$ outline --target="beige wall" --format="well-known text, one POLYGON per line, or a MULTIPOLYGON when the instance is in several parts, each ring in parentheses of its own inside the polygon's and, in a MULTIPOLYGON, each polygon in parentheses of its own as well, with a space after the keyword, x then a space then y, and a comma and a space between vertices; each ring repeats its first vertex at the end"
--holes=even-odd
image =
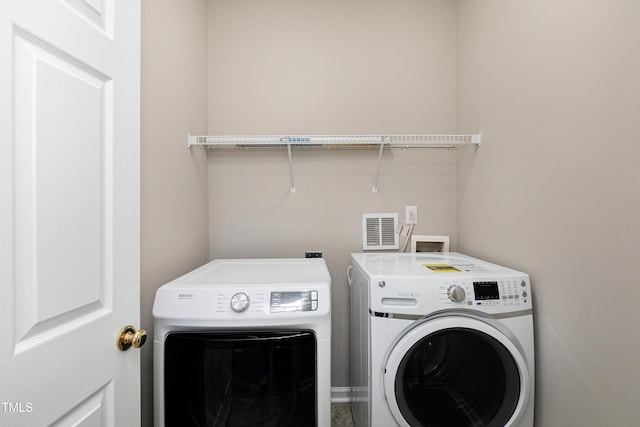
POLYGON ((209 0, 209 33, 208 42, 209 74, 209 132, 222 134, 321 133, 443 133, 455 131, 455 2, 448 0, 333 0, 315 1, 283 0, 245 0, 241 2, 209 0))
POLYGON ((640 144, 640 55, 638 51, 640 3, 632 0, 507 1, 491 0, 459 0, 458 5, 458 122, 460 131, 482 129, 483 147, 460 163, 458 218, 459 250, 525 270, 531 274, 534 297, 537 357, 536 425, 543 426, 636 426, 640 417, 640 327, 636 315, 640 293, 636 269, 640 244, 640 144))
MULTIPOLYGON (((273 134, 446 133, 455 131, 455 84, 456 6, 449 0, 308 1, 284 0, 235 2, 210 0, 208 14, 209 102, 208 131, 213 134, 273 134)), ((362 251, 361 213, 398 212, 402 222, 406 205, 418 205, 417 234, 448 234, 456 244, 456 155, 446 150, 395 150, 384 153, 378 193, 372 192, 378 152, 374 150, 294 151, 295 194, 290 192, 287 151, 213 151, 209 153, 210 237, 210 258, 249 257, 302 257, 305 250, 322 250, 332 277, 332 387, 349 387, 348 288, 345 273, 350 253, 362 251)))
POLYGON ((192 269, 208 260, 207 174, 206 156, 198 150, 188 150, 186 140, 187 131, 205 132, 207 108, 206 85, 206 0, 175 1, 171 0, 142 0, 141 147, 141 326, 149 332, 149 341, 142 349, 142 425, 152 426, 152 353, 153 321, 151 310, 156 289, 168 281, 192 269))

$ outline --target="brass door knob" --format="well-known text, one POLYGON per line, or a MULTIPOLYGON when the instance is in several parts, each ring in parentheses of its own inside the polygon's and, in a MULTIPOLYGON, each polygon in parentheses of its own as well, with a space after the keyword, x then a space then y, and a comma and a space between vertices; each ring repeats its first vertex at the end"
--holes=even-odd
POLYGON ((121 329, 118 335, 117 344, 117 348, 122 351, 126 351, 132 346, 135 348, 140 348, 146 341, 147 335, 145 329, 136 330, 134 326, 128 325, 121 329))

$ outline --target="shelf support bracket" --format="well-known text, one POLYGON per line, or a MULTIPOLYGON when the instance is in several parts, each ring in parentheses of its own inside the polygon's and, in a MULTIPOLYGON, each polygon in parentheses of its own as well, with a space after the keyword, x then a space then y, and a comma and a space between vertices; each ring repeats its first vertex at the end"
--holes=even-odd
POLYGON ((291 138, 287 137, 287 142, 288 158, 289 162, 290 182, 290 192, 294 194, 296 190, 295 187, 293 169, 292 155, 290 139, 291 138))
POLYGON ((381 137, 381 138, 379 151, 377 165, 377 169, 374 183, 372 191, 375 193, 379 192, 378 191, 378 186, 380 171, 382 157, 383 153, 384 145, 387 139, 386 135, 381 137))

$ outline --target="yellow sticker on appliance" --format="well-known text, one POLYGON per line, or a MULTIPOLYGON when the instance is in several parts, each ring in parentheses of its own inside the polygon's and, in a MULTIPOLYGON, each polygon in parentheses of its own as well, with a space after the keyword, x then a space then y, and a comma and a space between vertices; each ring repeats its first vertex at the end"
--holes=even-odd
POLYGON ((458 272, 462 270, 460 270, 448 264, 423 264, 425 267, 435 272, 440 273, 458 272))

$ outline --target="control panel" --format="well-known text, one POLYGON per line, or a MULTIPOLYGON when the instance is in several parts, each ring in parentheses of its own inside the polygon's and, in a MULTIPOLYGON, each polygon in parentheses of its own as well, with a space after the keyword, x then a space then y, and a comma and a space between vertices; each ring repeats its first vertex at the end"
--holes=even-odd
POLYGON ((195 285, 166 285, 157 290, 153 313, 156 318, 169 319, 192 320, 202 325, 213 322, 217 325, 227 325, 233 327, 240 319, 244 325, 251 324, 257 327, 276 324, 283 325, 301 318, 310 319, 317 319, 330 316, 331 310, 330 304, 331 296, 330 283, 316 282, 305 284, 262 284, 244 283, 231 286, 195 285))
POLYGON ((469 279, 449 280, 441 281, 438 286, 439 301, 451 304, 458 304, 462 306, 481 306, 485 307, 496 306, 503 306, 526 305, 530 303, 529 287, 527 281, 522 278, 499 278, 501 279, 477 280, 469 279))
POLYGON ((216 292, 215 305, 215 312, 220 313, 242 313, 246 312, 255 313, 314 312, 319 309, 319 291, 314 289, 298 291, 286 290, 288 291, 277 291, 263 290, 256 292, 251 290, 243 291, 226 292, 221 290, 216 292))

